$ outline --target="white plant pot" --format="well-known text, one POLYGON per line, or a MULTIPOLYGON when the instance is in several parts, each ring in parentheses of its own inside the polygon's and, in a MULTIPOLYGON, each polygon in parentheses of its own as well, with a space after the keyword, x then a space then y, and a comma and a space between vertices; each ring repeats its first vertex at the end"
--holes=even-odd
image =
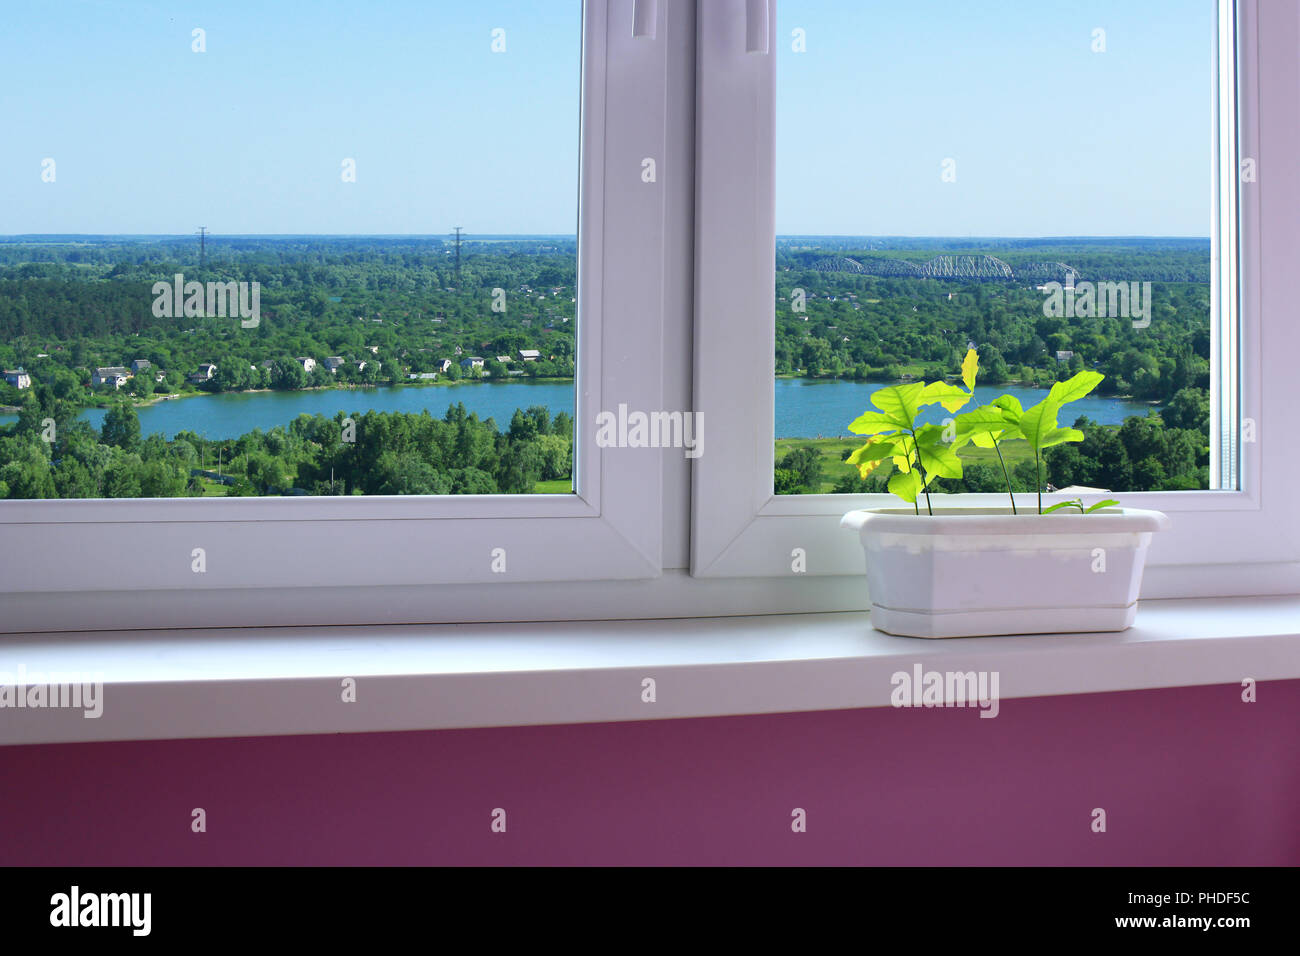
POLYGON ((872 626, 893 635, 933 638, 1123 630, 1133 625, 1146 554, 1153 532, 1170 526, 1165 513, 1117 507, 1092 513, 1012 514, 1010 509, 936 509, 934 516, 899 507, 848 512, 840 524, 858 531, 865 552, 872 626))

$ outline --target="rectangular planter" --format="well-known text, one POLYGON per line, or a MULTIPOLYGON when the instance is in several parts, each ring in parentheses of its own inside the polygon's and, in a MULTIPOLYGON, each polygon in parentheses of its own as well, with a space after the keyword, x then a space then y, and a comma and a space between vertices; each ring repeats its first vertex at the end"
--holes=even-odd
POLYGON ((840 524, 858 531, 865 552, 872 626, 889 634, 931 638, 1125 630, 1133 624, 1146 554, 1153 532, 1169 527, 1169 518, 1161 512, 1116 507, 1092 513, 1012 514, 1010 509, 936 509, 934 516, 901 507, 848 512, 840 524))

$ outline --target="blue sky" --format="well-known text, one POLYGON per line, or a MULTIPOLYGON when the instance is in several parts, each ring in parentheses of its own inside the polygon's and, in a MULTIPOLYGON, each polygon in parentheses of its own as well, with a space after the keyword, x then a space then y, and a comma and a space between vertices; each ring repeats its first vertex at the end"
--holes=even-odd
POLYGON ((1211 58, 1215 29, 1215 0, 778 0, 778 234, 961 236, 1162 235, 1209 236, 1211 192, 1211 58), (955 159, 956 182, 941 181, 942 161, 955 159), (1106 53, 1093 53, 1093 30, 1105 29, 1106 53), (792 30, 806 33, 806 53, 793 53, 792 30))
POLYGON ((229 0, 184 3, 162 0, 47 0, 41 3, 6 3, 0 35, 0 233, 187 233, 204 224, 215 233, 444 233, 461 224, 471 233, 575 233, 581 36, 579 0, 474 0, 470 2, 395 0, 229 0), (57 160, 55 184, 40 182, 40 163, 47 156, 57 160), (191 52, 191 30, 205 28, 207 53, 191 52), (505 28, 506 53, 491 53, 492 29, 505 28), (341 182, 343 158, 357 160, 356 183, 341 182))
MULTIPOLYGON (((443 233, 460 224, 471 233, 573 233, 575 227, 580 36, 578 0, 387 0, 382 2, 51 0, 6 6, 0 51, 0 233, 187 233, 204 224, 214 233, 443 233), (506 29, 506 53, 491 53, 491 30, 506 29), (56 159, 56 183, 41 183, 41 160, 56 159), (206 30, 207 53, 191 52, 194 27, 206 30), (341 182, 343 159, 357 160, 357 182, 341 182)), ((1209 221, 1211 0, 779 0, 778 231, 784 234, 921 235, 1207 235, 1209 221), (791 52, 791 30, 804 29, 808 52, 791 52), (1092 53, 1092 30, 1106 29, 1106 53, 1092 53), (941 162, 956 160, 956 183, 941 182, 941 162)))

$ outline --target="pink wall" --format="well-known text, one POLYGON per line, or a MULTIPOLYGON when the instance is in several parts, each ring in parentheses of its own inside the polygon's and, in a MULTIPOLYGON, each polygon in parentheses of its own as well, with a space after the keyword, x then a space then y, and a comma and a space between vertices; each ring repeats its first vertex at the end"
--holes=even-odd
POLYGON ((117 865, 162 864, 942 864, 1298 865, 1300 855, 1300 680, 1259 685, 1259 702, 1243 704, 1234 685, 1004 701, 997 719, 980 719, 975 710, 866 710, 608 724, 377 734, 0 747, 0 823, 7 864, 117 865), (491 834, 489 814, 495 806, 508 810, 508 833, 491 834), (1107 834, 1090 833, 1090 811, 1100 805, 1109 815, 1107 834), (190 810, 207 809, 208 833, 190 833, 190 810), (790 832, 793 807, 808 810, 808 833, 790 832))

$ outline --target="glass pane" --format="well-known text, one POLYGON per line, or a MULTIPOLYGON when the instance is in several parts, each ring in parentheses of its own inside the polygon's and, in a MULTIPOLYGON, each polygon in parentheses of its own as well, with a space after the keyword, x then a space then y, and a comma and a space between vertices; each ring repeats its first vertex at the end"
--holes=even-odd
POLYGON ((571 492, 575 349, 581 2, 428 2, 273 4, 241 0, 217 5, 52 3, 7 9, 0 47, 5 144, 0 182, 0 497, 14 498, 571 492))
POLYGON ((881 492, 896 469, 891 459, 860 469, 844 460, 865 441, 848 430, 881 387, 927 382, 962 384, 962 360, 973 349, 980 363, 973 397, 957 411, 929 404, 917 420, 942 429, 941 442, 957 441, 959 416, 1009 394, 1026 410, 1047 398, 1051 384, 1093 371, 1104 377, 1091 393, 1058 411, 1060 427, 1076 426, 1084 436, 1035 455, 1023 439, 961 447, 962 477, 934 477, 936 492, 997 492, 1088 488, 1120 492, 1208 488, 1212 305, 1213 63, 1218 6, 1211 0, 966 3, 955 0, 865 4, 851 0, 782 0, 778 9, 775 487, 778 493, 881 492))

